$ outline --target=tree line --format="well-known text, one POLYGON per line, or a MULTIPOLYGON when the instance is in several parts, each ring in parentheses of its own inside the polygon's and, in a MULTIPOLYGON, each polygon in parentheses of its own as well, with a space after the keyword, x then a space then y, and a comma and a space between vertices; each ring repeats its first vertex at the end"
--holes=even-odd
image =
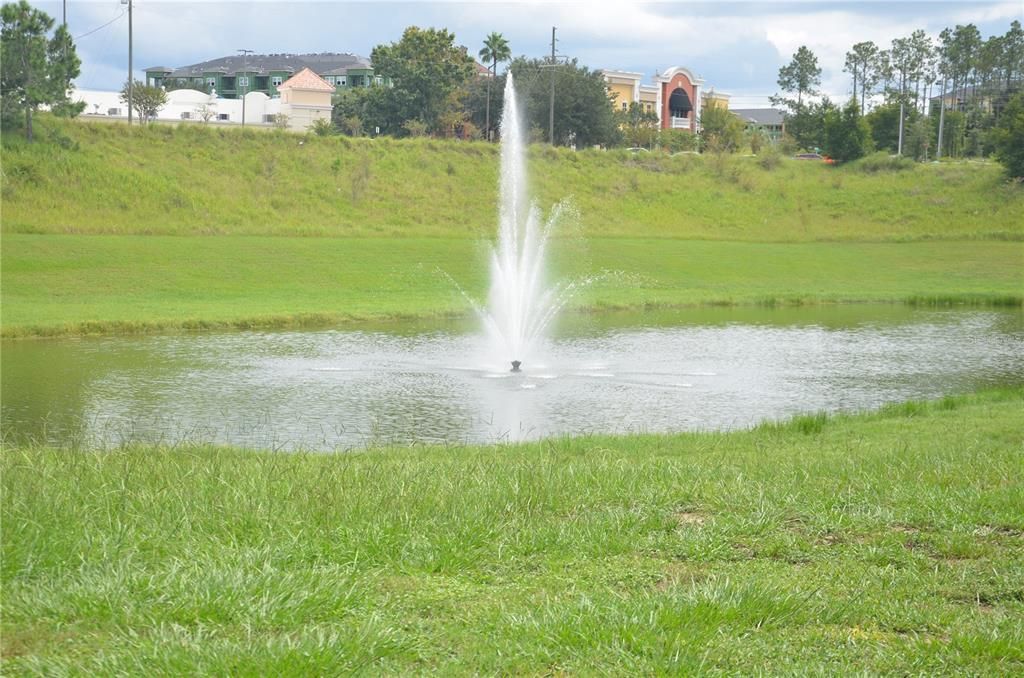
MULTIPOLYGON (((787 135, 782 150, 819 149, 840 161, 853 160, 874 149, 925 159, 946 156, 998 156, 1017 177, 1024 172, 1024 29, 1015 19, 1005 34, 983 38, 973 23, 943 30, 935 41, 920 29, 882 48, 870 41, 855 43, 847 53, 843 70, 851 75, 851 99, 841 106, 820 95, 821 71, 813 51, 802 45, 778 73, 779 94, 772 101, 786 110, 787 135)), ((504 82, 509 72, 515 77, 532 141, 550 137, 556 145, 658 147, 671 151, 733 152, 749 147, 756 154, 768 139, 722 108, 704 107, 697 137, 685 131, 659 129, 657 114, 632 101, 625 107, 610 104, 603 74, 572 60, 556 63, 522 56, 513 58, 508 42, 499 32, 488 35, 477 55, 488 70, 483 78, 473 57, 448 30, 410 26, 397 41, 376 46, 370 55, 376 73, 390 84, 348 90, 334 97, 332 119, 313 128, 319 134, 422 136, 494 139, 503 104, 504 82), (552 119, 550 95, 552 79, 556 89, 552 119), (503 62, 509 63, 503 75, 497 72, 503 62)), ((22 126, 31 139, 33 111, 45 104, 58 115, 77 115, 82 109, 68 99, 72 80, 79 75, 80 63, 66 25, 55 28, 53 19, 22 0, 2 6, 2 54, 0 58, 0 111, 4 130, 22 126)), ((144 120, 154 117, 166 94, 136 82, 132 105, 144 120)))
POLYGON ((797 146, 807 149, 820 148, 844 160, 859 157, 873 148, 920 159, 997 156, 1005 159, 1017 149, 1007 143, 1014 136, 1024 91, 1024 33, 1020 21, 1014 20, 1005 34, 983 38, 974 23, 944 29, 935 40, 921 30, 893 40, 886 49, 870 41, 855 43, 845 55, 844 71, 851 77, 851 98, 844 107, 820 96, 821 69, 813 52, 803 45, 779 71, 778 85, 782 93, 773 97, 773 102, 787 109, 787 130, 797 146))

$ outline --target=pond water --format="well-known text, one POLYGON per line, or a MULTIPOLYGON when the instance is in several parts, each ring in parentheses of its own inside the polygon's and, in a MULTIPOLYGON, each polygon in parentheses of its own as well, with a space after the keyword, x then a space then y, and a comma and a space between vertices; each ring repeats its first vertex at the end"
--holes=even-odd
POLYGON ((45 440, 58 445, 114 446, 127 442, 210 442, 262 448, 349 449, 375 444, 502 442, 571 434, 735 429, 804 412, 861 410, 912 398, 931 398, 988 386, 1024 383, 1024 315, 1019 309, 942 311, 893 306, 840 306, 790 309, 724 309, 576 316, 563 319, 539 358, 517 375, 490 357, 476 327, 469 322, 385 324, 346 330, 253 332, 13 341, 2 344, 2 427, 6 443, 45 440))

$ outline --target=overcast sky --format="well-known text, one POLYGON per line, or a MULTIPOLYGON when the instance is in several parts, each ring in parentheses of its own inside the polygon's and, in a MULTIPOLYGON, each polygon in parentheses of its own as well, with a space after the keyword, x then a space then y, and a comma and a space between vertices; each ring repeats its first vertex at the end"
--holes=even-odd
MULTIPOLYGON (((154 66, 177 67, 235 53, 243 47, 261 53, 353 52, 368 57, 374 45, 398 41, 405 26, 448 28, 475 55, 489 32, 502 32, 515 56, 541 57, 550 51, 551 26, 558 26, 558 51, 589 67, 643 72, 648 83, 655 72, 677 65, 688 67, 706 80, 705 86, 733 94, 732 108, 768 106, 767 97, 776 92, 777 71, 800 45, 807 45, 818 57, 822 71, 822 89, 835 98, 847 97, 851 83, 842 69, 845 53, 855 41, 872 40, 882 47, 920 27, 936 37, 943 28, 966 23, 976 23, 984 37, 1005 33, 1013 19, 1024 19, 1024 2, 949 1, 945 2, 643 2, 327 2, 134 0, 133 9, 135 74, 141 80, 144 68, 154 66)), ((128 32, 126 7, 117 0, 69 0, 67 20, 83 63, 78 88, 118 90, 126 79, 128 32)), ((62 2, 31 2, 60 22, 62 2)))

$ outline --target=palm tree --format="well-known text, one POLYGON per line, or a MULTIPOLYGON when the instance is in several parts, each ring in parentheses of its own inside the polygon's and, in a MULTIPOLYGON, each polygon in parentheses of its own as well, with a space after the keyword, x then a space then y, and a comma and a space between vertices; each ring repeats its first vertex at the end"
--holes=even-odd
POLYGON ((496 78, 497 66, 500 61, 511 59, 511 52, 507 40, 499 33, 493 32, 484 40, 484 46, 479 52, 479 56, 484 64, 492 63, 493 77, 488 80, 485 120, 485 134, 487 139, 491 139, 489 110, 490 106, 491 82, 496 78))

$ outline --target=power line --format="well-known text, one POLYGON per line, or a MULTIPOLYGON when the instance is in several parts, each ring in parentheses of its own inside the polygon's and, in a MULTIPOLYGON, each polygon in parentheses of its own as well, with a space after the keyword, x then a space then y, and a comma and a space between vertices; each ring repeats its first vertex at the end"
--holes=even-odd
POLYGON ((77 41, 94 33, 112 24, 126 15, 127 10, 123 10, 118 16, 104 24, 87 32, 80 35, 74 37, 73 39, 77 41))

